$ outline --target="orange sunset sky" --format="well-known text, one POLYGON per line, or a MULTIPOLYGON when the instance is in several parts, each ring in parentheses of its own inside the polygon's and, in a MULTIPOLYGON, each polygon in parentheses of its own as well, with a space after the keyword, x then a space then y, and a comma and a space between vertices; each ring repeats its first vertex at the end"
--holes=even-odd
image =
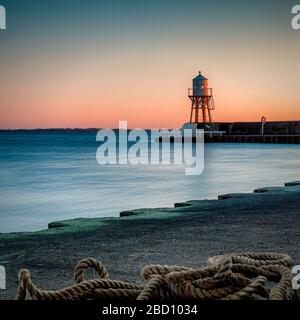
POLYGON ((259 121, 263 114, 270 120, 300 120, 300 87, 299 83, 300 67, 300 32, 291 29, 291 1, 252 1, 251 5, 243 1, 225 1, 216 8, 216 2, 186 1, 161 2, 153 1, 143 5, 131 0, 125 5, 117 1, 113 7, 101 1, 85 1, 90 5, 83 7, 83 2, 64 0, 58 9, 49 1, 43 1, 43 6, 31 0, 24 4, 11 0, 6 3, 8 26, 7 31, 0 31, 0 43, 1 47, 0 62, 1 71, 0 76, 1 89, 0 100, 0 128, 62 128, 117 127, 119 120, 127 120, 129 127, 158 128, 179 127, 189 119, 190 102, 187 96, 187 89, 200 69, 209 80, 209 84, 214 90, 216 109, 213 114, 214 121, 259 121))

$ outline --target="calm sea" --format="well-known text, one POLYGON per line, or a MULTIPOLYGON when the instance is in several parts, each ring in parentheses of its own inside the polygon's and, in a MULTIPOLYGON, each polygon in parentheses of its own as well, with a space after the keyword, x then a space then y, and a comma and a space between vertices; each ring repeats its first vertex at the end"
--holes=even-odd
POLYGON ((184 174, 184 166, 131 166, 99 165, 96 160, 96 151, 99 144, 96 140, 96 131, 75 131, 71 130, 57 131, 40 130, 42 131, 0 131, 0 232, 39 230, 46 228, 49 222, 80 217, 101 217, 118 216, 120 211, 138 208, 172 206, 176 202, 194 199, 214 198, 223 193, 251 191, 258 187, 280 185, 287 181, 300 179, 300 145, 244 144, 209 144, 205 146, 205 172, 199 176, 188 176, 184 174))

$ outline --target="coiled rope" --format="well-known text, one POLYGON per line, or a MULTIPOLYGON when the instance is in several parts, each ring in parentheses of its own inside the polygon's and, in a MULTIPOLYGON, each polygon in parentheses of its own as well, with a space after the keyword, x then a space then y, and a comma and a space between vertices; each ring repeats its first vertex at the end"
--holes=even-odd
POLYGON ((300 290, 293 290, 291 285, 292 279, 290 268, 292 264, 292 260, 289 255, 272 253, 243 253, 209 257, 206 266, 198 269, 177 266, 155 265, 146 265, 141 272, 142 278, 147 281, 145 285, 138 285, 110 279, 105 266, 99 261, 91 258, 80 261, 74 269, 75 285, 56 291, 40 290, 32 281, 28 270, 22 269, 19 274, 19 283, 17 299, 22 300, 76 300, 80 299, 119 300, 197 300, 215 300, 219 299, 226 300, 257 299, 284 300, 300 300, 300 290), (90 267, 98 273, 99 278, 92 280, 84 280, 84 271, 90 267))

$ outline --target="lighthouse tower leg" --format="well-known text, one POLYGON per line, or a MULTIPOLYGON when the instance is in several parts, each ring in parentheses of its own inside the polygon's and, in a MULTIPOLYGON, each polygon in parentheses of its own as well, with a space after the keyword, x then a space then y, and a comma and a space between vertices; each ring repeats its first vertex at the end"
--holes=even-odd
POLYGON ((206 110, 205 106, 202 106, 202 118, 204 125, 206 122, 206 110))

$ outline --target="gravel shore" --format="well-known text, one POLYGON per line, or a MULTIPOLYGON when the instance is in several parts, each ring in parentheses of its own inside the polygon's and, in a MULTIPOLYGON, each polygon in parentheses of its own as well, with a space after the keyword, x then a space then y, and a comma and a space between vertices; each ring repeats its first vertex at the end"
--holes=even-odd
POLYGON ((140 283, 140 271, 143 266, 151 263, 184 265, 194 267, 203 265, 209 256, 233 252, 256 251, 266 251, 286 253, 292 256, 295 264, 300 264, 300 182, 295 182, 283 187, 260 188, 249 194, 233 194, 220 196, 218 200, 196 200, 178 204, 173 208, 141 209, 122 213, 120 218, 90 219, 78 219, 53 223, 50 229, 38 232, 26 233, 0 234, 0 265, 5 266, 7 274, 7 290, 0 292, 0 299, 11 299, 15 297, 18 282, 17 275, 20 268, 27 268, 31 271, 33 280, 40 288, 54 290, 73 284, 73 268, 79 260, 89 257, 97 258, 105 264, 112 278, 140 283))

